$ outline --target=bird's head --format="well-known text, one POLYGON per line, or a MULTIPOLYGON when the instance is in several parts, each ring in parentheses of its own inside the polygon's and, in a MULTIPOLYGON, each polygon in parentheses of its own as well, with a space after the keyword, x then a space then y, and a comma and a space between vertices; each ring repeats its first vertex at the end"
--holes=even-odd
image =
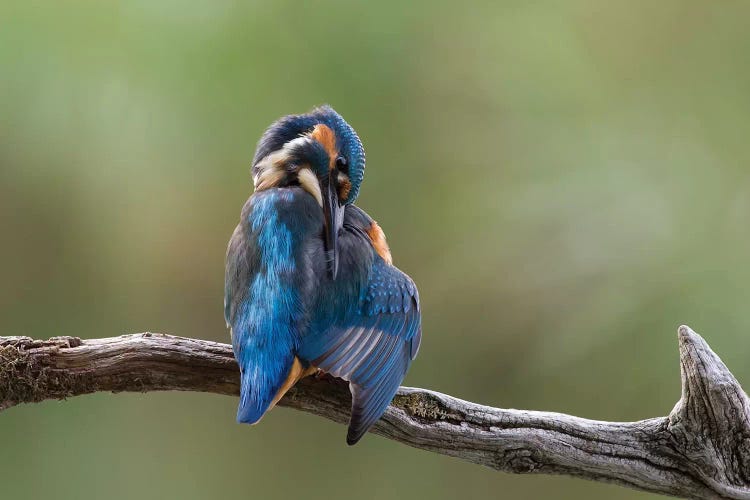
POLYGON ((315 198, 322 209, 325 223, 325 240, 329 269, 334 280, 338 269, 338 233, 342 226, 345 206, 356 200, 363 177, 365 165, 365 158, 363 146, 355 131, 338 113, 328 106, 322 106, 306 114, 283 117, 268 128, 259 141, 253 161, 252 172, 255 190, 259 191, 271 188, 299 185, 315 198))

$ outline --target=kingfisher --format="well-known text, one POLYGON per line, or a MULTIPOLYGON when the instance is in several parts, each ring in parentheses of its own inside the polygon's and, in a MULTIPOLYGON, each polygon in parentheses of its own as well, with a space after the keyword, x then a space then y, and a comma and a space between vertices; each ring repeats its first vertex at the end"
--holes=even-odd
POLYGON ((242 373, 237 422, 255 424, 303 377, 324 372, 347 381, 353 398, 346 442, 353 446, 384 413, 418 352, 421 340, 421 319, 418 292, 412 279, 393 265, 391 254, 382 229, 367 213, 355 205, 365 170, 364 147, 354 129, 330 106, 321 106, 305 114, 285 116, 271 125, 260 138, 252 163, 254 191, 242 208, 240 220, 230 239, 226 259, 225 290, 225 318, 231 333, 233 351, 242 373))

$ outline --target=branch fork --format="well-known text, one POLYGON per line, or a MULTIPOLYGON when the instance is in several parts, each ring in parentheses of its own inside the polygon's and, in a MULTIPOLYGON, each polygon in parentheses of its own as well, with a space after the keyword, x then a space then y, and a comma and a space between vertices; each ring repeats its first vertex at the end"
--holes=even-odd
MULTIPOLYGON (((655 493, 697 499, 750 499, 750 401, 733 375, 703 339, 686 325, 678 329, 682 389, 681 398, 668 416, 627 423, 598 421, 557 413, 492 408, 428 390, 402 387, 373 431, 394 441, 512 473, 560 474, 607 482, 655 493)), ((84 341, 75 337, 54 337, 45 341, 22 337, 0 337, 0 411, 22 404, 99 392, 179 390, 205 392, 236 396, 239 392, 239 373, 230 345, 154 333, 147 333, 84 341)), ((281 400, 280 405, 312 413, 340 423, 349 421, 350 396, 346 382, 326 376, 304 378, 281 400)))

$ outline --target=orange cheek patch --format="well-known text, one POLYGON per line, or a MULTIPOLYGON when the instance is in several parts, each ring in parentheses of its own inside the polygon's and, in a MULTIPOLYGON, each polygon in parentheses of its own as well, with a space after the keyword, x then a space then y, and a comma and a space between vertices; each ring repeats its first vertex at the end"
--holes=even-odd
POLYGON ((338 156, 338 152, 336 148, 336 136, 332 129, 327 126, 322 124, 318 124, 313 129, 309 136, 321 144, 329 156, 329 169, 333 169, 336 159, 338 156))
POLYGON ((374 248, 380 257, 388 264, 392 264, 392 258, 390 250, 388 246, 384 232, 377 223, 373 221, 373 223, 367 231, 367 233, 372 242, 374 248))
POLYGON ((339 196, 341 200, 345 200, 348 198, 351 188, 351 182, 347 179, 343 179, 339 181, 339 196))

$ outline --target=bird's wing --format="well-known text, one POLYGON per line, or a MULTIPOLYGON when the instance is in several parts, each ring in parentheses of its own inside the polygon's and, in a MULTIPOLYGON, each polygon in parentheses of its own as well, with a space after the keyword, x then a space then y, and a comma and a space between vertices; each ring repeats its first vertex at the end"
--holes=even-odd
POLYGON ((418 293, 414 282, 405 274, 379 257, 375 256, 367 279, 362 287, 357 306, 336 315, 332 325, 321 334, 308 339, 303 347, 311 364, 326 372, 349 381, 353 398, 351 419, 347 436, 347 442, 354 445, 380 417, 391 401, 396 392, 419 348, 421 337, 421 324, 418 293))

